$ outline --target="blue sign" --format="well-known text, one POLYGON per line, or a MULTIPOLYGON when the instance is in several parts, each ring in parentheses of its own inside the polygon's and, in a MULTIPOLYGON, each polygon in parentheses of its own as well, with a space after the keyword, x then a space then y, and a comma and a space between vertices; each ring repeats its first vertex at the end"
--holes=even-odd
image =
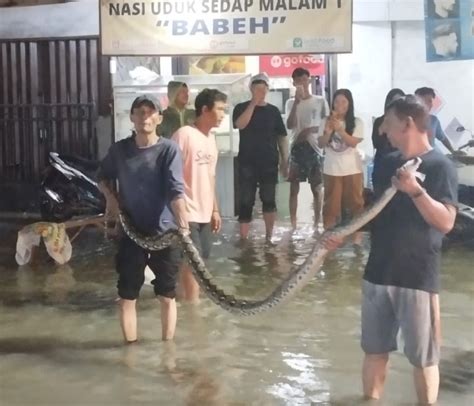
POLYGON ((426 57, 427 62, 461 60, 474 59, 474 0, 425 0, 425 6, 426 57))

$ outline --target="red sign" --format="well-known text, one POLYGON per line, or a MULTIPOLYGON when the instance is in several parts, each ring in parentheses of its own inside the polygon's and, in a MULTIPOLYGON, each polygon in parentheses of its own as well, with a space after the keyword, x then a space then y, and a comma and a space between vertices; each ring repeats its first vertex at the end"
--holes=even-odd
POLYGON ((308 54, 293 54, 291 55, 263 55, 259 57, 260 68, 260 72, 265 72, 270 76, 290 76, 295 68, 300 67, 307 69, 312 76, 321 75, 325 74, 324 55, 308 54))

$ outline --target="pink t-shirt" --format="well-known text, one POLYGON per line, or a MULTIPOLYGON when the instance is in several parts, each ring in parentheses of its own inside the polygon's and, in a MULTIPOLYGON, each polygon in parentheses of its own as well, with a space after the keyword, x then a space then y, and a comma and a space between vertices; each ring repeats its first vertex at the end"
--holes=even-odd
POLYGON ((213 210, 215 187, 215 177, 218 152, 214 134, 205 135, 194 126, 184 126, 176 131, 171 138, 179 145, 182 153, 183 165, 183 173, 185 188, 185 197, 189 222, 206 223, 210 223, 213 210))

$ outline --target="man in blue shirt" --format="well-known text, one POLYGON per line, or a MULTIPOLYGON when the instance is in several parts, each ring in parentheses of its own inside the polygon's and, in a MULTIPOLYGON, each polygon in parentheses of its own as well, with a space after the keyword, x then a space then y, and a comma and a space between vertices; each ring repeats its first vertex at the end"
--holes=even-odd
MULTIPOLYGON (((454 149, 449 139, 444 132, 441 126, 439 119, 435 115, 431 114, 429 116, 429 141, 431 146, 435 148, 435 139, 439 140, 450 152, 451 154, 455 153, 454 149)), ((415 95, 420 98, 420 99, 426 107, 428 111, 431 111, 433 106, 433 102, 436 97, 434 89, 427 87, 422 87, 415 90, 415 95)))
MULTIPOLYGON (((116 216, 119 208, 129 216, 134 226, 144 234, 163 232, 171 228, 188 229, 185 211, 184 190, 181 155, 177 144, 158 135, 155 130, 162 120, 161 112, 156 101, 148 96, 140 96, 135 99, 131 107, 130 118, 135 127, 131 137, 119 141, 112 145, 101 164, 99 172, 99 186, 106 199, 106 216, 116 216), (112 183, 118 181, 119 191, 118 195, 114 194, 112 183)), ((140 247, 124 235, 120 241, 116 261, 116 270, 119 275, 117 284, 120 301, 120 318, 123 335, 127 344, 137 341, 137 325, 136 300, 144 280, 144 271, 147 265, 153 272, 156 278, 152 281, 155 293, 160 298, 161 306, 162 340, 173 339, 176 325, 176 316, 175 287, 181 256, 179 249, 174 245, 159 251, 149 252, 140 247)))

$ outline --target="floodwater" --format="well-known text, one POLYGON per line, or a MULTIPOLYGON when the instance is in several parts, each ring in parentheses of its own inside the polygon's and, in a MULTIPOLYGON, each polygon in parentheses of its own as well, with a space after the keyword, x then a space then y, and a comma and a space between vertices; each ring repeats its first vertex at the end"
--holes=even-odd
MULTIPOLYGON (((0 267, 0 405, 233 405, 360 405, 360 368, 362 356, 359 345, 360 299, 360 282, 368 251, 355 252, 351 246, 344 247, 327 259, 320 274, 291 302, 268 313, 246 318, 231 315, 204 298, 198 306, 179 304, 177 333, 174 341, 163 343, 160 339, 159 306, 150 286, 143 287, 139 305, 139 323, 140 341, 137 345, 123 347, 116 311, 115 274, 113 268, 114 246, 93 230, 86 231, 75 241, 73 258, 67 266, 56 266, 42 253, 34 265, 18 267, 13 262, 12 243, 1 246, 0 267)), ((314 242, 307 209, 301 228, 292 236, 288 231, 288 221, 284 212, 275 233, 275 246, 267 246, 263 241, 263 224, 256 220, 254 238, 245 245, 238 245, 236 222, 226 222, 223 232, 216 238, 209 267, 219 285, 234 295, 252 298, 265 296, 292 270, 303 262, 314 242)), ((442 276, 443 377, 439 405, 473 405, 474 395, 474 277, 473 272, 474 252, 454 246, 444 253, 442 276)), ((416 404, 410 366, 401 352, 393 353, 384 401, 370 404, 393 405, 416 404)))

